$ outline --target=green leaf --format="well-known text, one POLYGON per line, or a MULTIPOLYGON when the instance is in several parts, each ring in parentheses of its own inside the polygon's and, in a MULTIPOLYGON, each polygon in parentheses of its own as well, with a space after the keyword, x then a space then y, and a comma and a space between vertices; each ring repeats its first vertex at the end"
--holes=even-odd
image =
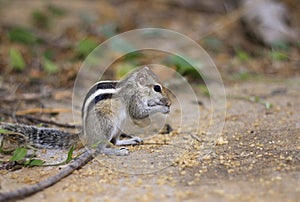
POLYGON ((69 163, 73 158, 72 157, 74 150, 74 146, 73 146, 69 149, 67 158, 65 162, 65 163, 69 163))
POLYGON ((0 134, 12 134, 14 132, 4 129, 0 128, 0 134))
POLYGON ((11 48, 9 54, 9 58, 11 67, 16 70, 20 71, 24 69, 25 65, 25 62, 22 55, 21 54, 18 50, 11 48))
POLYGON ((27 165, 31 167, 34 166, 40 166, 44 164, 46 162, 40 159, 32 159, 28 161, 30 162, 27 164, 27 165))
POLYGON ((245 71, 243 72, 235 73, 231 76, 233 80, 244 80, 242 81, 248 80, 254 77, 255 77, 255 75, 249 72, 245 71))
POLYGON ((182 75, 190 75, 197 78, 198 77, 200 77, 200 75, 196 68, 194 67, 189 63, 193 62, 198 68, 201 68, 202 64, 186 56, 170 55, 172 56, 167 57, 165 61, 164 62, 166 65, 176 67, 177 71, 182 75))
POLYGON ((53 62, 45 57, 44 57, 43 61, 43 65, 44 69, 47 73, 52 74, 57 73, 59 70, 58 66, 53 62))
POLYGON ((10 159, 9 161, 18 161, 23 159, 27 154, 27 149, 23 147, 21 147, 17 148, 14 152, 13 155, 10 159))
POLYGON ((92 52, 98 45, 97 42, 93 41, 95 40, 87 39, 83 39, 85 40, 80 41, 76 47, 76 49, 75 50, 78 55, 81 56, 85 57, 89 55, 91 51, 92 52))
POLYGON ((20 27, 14 27, 16 28, 12 28, 8 33, 10 40, 16 42, 23 43, 28 45, 32 45, 36 43, 37 41, 37 39, 35 35, 30 30, 20 27))
POLYGON ((54 60, 53 59, 55 55, 55 53, 54 52, 50 50, 46 50, 43 55, 44 55, 44 57, 50 60, 54 60))
POLYGON ((121 78, 136 67, 137 66, 130 63, 124 62, 126 63, 121 63, 121 64, 117 66, 116 75, 117 78, 121 78))
POLYGON ((275 60, 282 61, 288 60, 289 59, 288 55, 280 51, 272 50, 270 54, 271 54, 271 58, 275 60))
POLYGON ((236 52, 236 56, 237 56, 239 60, 244 61, 248 61, 250 58, 249 54, 246 52, 242 50, 238 49, 234 52, 236 52))

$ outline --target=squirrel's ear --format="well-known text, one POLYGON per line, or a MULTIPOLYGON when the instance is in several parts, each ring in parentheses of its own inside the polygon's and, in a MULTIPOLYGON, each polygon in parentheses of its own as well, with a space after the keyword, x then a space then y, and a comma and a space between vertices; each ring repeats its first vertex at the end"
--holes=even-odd
POLYGON ((145 66, 145 67, 142 68, 138 70, 135 78, 135 81, 141 85, 145 85, 147 81, 149 74, 148 75, 149 68, 145 66))

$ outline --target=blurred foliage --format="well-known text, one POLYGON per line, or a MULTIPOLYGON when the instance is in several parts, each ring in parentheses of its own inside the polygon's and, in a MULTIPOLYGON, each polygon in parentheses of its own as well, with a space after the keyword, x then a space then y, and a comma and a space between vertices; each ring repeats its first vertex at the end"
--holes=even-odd
POLYGON ((248 61, 250 58, 249 54, 243 50, 239 48, 235 48, 235 53, 237 57, 240 61, 248 61))
POLYGON ((75 49, 75 51, 79 57, 87 57, 98 45, 99 44, 95 41, 91 39, 87 38, 85 39, 84 39, 78 43, 75 49))
POLYGON ((25 62, 21 53, 17 50, 13 48, 10 48, 9 57, 10 65, 12 69, 19 71, 23 70, 25 67, 25 62))
POLYGON ((49 4, 46 10, 36 10, 32 12, 32 21, 34 26, 41 29, 47 29, 51 28, 52 24, 51 23, 53 18, 56 17, 61 17, 65 15, 66 13, 66 12, 63 8, 53 5, 49 4))
POLYGON ((281 51, 273 50, 271 52, 270 50, 270 55, 272 59, 279 61, 285 61, 289 59, 289 56, 285 53, 281 51))
POLYGON ((258 75, 249 72, 247 71, 241 71, 243 72, 239 72, 233 73, 230 79, 234 81, 245 81, 250 80, 258 77, 256 76, 258 75))
POLYGON ((32 13, 32 18, 33 24, 37 27, 41 29, 49 29, 50 27, 50 17, 45 13, 41 11, 37 10, 32 13))
POLYGON ((115 72, 116 76, 114 76, 118 79, 122 78, 124 76, 135 68, 138 67, 133 63, 125 62, 123 63, 122 63, 118 65, 117 64, 116 70, 116 74, 115 72))
MULTIPOLYGON (((195 67, 194 67, 188 62, 187 61, 193 62, 194 61, 186 56, 182 57, 181 57, 177 55, 172 55, 170 56, 169 56, 165 59, 164 64, 171 67, 175 67, 179 74, 180 73, 182 75, 189 75, 196 78, 201 77, 201 76, 195 67)), ((199 67, 201 68, 201 63, 200 65, 197 61, 195 64, 199 67)))
POLYGON ((26 28, 20 27, 12 27, 8 32, 9 37, 12 42, 16 42, 21 43, 28 45, 33 45, 37 42, 37 38, 34 33, 30 30, 26 28))
POLYGON ((49 74, 53 74, 58 72, 59 70, 58 66, 52 61, 46 57, 44 57, 43 60, 43 62, 42 62, 44 70, 49 74))
POLYGON ((50 50, 46 50, 44 53, 44 57, 50 60, 54 59, 55 55, 54 51, 50 50))
MULTIPOLYGON (((11 5, 1 2, 1 11, 7 14, 13 13, 10 17, 13 21, 8 21, 2 25, 0 41, 4 45, 1 72, 13 74, 17 71, 22 71, 22 76, 37 78, 46 82, 51 82, 58 86, 66 84, 66 78, 57 72, 68 73, 70 79, 68 84, 72 85, 72 80, 76 75, 81 62, 89 56, 89 60, 87 62, 97 67, 101 58, 90 54, 99 44, 107 39, 125 31, 137 28, 141 28, 143 23, 149 20, 148 25, 157 25, 168 28, 171 19, 172 26, 176 27, 188 36, 192 37, 201 43, 211 56, 221 72, 222 76, 227 74, 230 81, 248 80, 260 74, 292 75, 297 68, 300 42, 292 45, 281 43, 275 44, 271 49, 260 44, 251 43, 241 32, 240 27, 225 27, 212 34, 204 28, 185 29, 197 21, 198 25, 207 24, 202 12, 195 12, 190 16, 184 8, 172 18, 158 15, 148 18, 146 14, 130 12, 139 6, 130 2, 126 3, 128 11, 124 12, 122 6, 110 2, 98 3, 92 1, 91 5, 100 5, 104 7, 92 7, 86 4, 79 4, 75 6, 66 6, 57 2, 45 2, 38 5, 29 2, 20 12, 24 12, 25 19, 16 18, 19 22, 14 23, 13 18, 17 9, 12 12, 5 8, 11 5), (276 68, 270 61, 276 61, 276 68), (226 40, 232 36, 235 40, 226 40), (191 21, 182 20, 187 18, 191 21), (53 74, 53 77, 46 77, 53 74)), ((121 57, 122 63, 116 62, 108 76, 115 75, 120 78, 134 67, 152 63, 162 64, 171 67, 181 74, 198 83, 201 76, 197 70, 203 66, 200 61, 194 61, 186 56, 167 55, 158 59, 156 55, 149 56, 142 51, 136 51, 134 45, 123 39, 117 39, 112 42, 113 55, 121 57)), ((157 14, 170 11, 169 3, 161 7, 155 7, 157 14)), ((146 12, 152 12, 154 8, 150 5, 146 12)))

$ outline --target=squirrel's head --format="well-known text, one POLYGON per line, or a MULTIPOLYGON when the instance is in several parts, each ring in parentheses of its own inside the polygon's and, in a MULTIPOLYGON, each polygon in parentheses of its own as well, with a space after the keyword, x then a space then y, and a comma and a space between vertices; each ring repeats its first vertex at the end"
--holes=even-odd
POLYGON ((143 67, 135 71, 131 74, 130 79, 134 80, 134 85, 136 97, 137 95, 143 107, 149 111, 149 114, 153 114, 157 112, 165 113, 169 113, 170 112, 170 108, 171 102, 169 90, 162 85, 157 75, 147 67, 143 67))

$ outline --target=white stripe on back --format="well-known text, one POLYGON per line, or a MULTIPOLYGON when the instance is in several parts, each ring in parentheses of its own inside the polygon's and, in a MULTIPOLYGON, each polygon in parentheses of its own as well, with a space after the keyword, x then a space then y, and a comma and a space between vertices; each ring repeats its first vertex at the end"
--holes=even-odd
POLYGON ((84 112, 83 121, 85 121, 87 113, 88 113, 87 111, 89 106, 94 100, 96 97, 102 94, 113 94, 118 90, 114 89, 99 89, 95 91, 95 93, 90 96, 86 101, 83 110, 84 108, 83 114, 84 112))

